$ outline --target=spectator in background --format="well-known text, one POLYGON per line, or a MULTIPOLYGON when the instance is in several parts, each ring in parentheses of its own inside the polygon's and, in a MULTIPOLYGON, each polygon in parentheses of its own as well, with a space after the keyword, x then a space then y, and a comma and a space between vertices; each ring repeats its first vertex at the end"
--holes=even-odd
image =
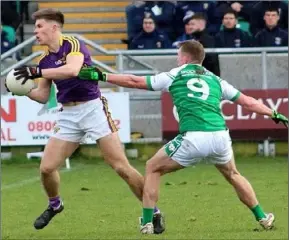
POLYGON ((279 25, 282 29, 288 29, 288 4, 283 1, 260 1, 256 4, 255 4, 253 8, 251 13, 250 28, 251 33, 252 33, 254 37, 258 31, 262 30, 265 26, 264 19, 264 17, 266 10, 271 9, 278 9, 279 14, 280 18, 279 25))
POLYGON ((21 20, 20 16, 17 12, 16 1, 1 1, 1 21, 3 25, 14 27, 15 32, 19 26, 21 22, 21 20))
POLYGON ((163 32, 159 31, 156 27, 155 21, 153 17, 152 16, 148 14, 143 20, 143 30, 134 38, 132 40, 129 46, 129 49, 162 49, 171 48, 171 43, 167 35, 163 32))
POLYGON ((285 30, 281 29, 278 25, 278 20, 279 22, 280 18, 278 9, 277 9, 271 8, 273 9, 267 9, 264 16, 265 28, 258 32, 255 37, 255 42, 256 46, 262 47, 277 46, 275 47, 282 46, 288 46, 288 34, 285 30))
POLYGON ((15 44, 14 43, 14 42, 9 39, 9 36, 7 31, 3 30, 2 24, 1 26, 1 54, 5 53, 6 52, 12 48, 13 48, 15 44))
POLYGON ((259 1, 217 1, 216 4, 216 8, 217 16, 221 16, 222 18, 229 8, 233 9, 238 15, 238 17, 240 17, 244 19, 245 21, 250 22, 252 7, 259 1))
MULTIPOLYGON (((214 48, 215 46, 214 38, 207 33, 206 28, 206 20, 205 16, 201 13, 196 13, 195 15, 191 16, 190 15, 185 17, 183 22, 185 30, 185 33, 178 38, 177 37, 177 41, 173 43, 173 47, 177 47, 178 43, 183 41, 192 39, 200 42, 204 47, 205 48, 214 48)), ((218 57, 216 54, 208 53, 207 53, 203 63, 203 66, 209 70, 210 71, 219 76, 220 76, 220 73, 218 57)))
POLYGON ((147 14, 151 14, 155 21, 157 25, 159 30, 164 31, 172 40, 174 37, 174 30, 172 26, 173 25, 175 10, 175 4, 170 1, 147 1, 149 2, 141 1, 134 1, 134 3, 128 6, 126 9, 128 32, 129 41, 137 35, 142 29, 143 23, 143 19, 147 14))
POLYGON ((176 4, 170 1, 147 1, 145 5, 145 13, 151 13, 159 30, 166 33, 172 41, 175 37, 174 30, 172 26, 174 22, 175 10, 176 4))
POLYGON ((251 46, 252 41, 250 37, 247 33, 240 29, 236 27, 238 22, 237 17, 237 13, 232 9, 228 9, 225 13, 223 17, 223 23, 224 29, 219 32, 215 37, 215 41, 217 49, 218 48, 232 48, 247 47, 251 46))
POLYGON ((203 13, 206 18, 208 34, 209 33, 213 35, 217 32, 218 32, 220 28, 221 23, 220 19, 218 22, 218 17, 216 17, 215 12, 215 2, 213 1, 178 1, 177 4, 176 8, 175 21, 175 25, 174 25, 177 36, 182 35, 180 34, 184 33, 184 28, 183 28, 179 26, 183 26, 183 21, 184 17, 189 15, 193 16, 196 13, 203 13))
POLYGON ((177 48, 179 43, 183 41, 189 40, 193 39, 193 33, 198 30, 198 25, 197 20, 196 22, 192 16, 186 16, 183 21, 184 27, 185 30, 183 34, 177 38, 175 42, 173 42, 172 46, 175 48, 177 48))
POLYGON ((130 42, 142 29, 142 23, 144 16, 144 8, 145 2, 143 1, 134 1, 133 3, 127 6, 125 10, 126 14, 127 23, 127 27, 128 41, 130 42))
POLYGON ((173 43, 173 47, 177 47, 178 43, 187 40, 194 39, 200 41, 202 41, 202 44, 211 47, 215 46, 214 45, 214 38, 209 35, 206 31, 206 20, 205 16, 201 13, 197 13, 194 15, 189 15, 184 17, 183 22, 184 27, 185 31, 182 35, 177 38, 176 42, 173 43))

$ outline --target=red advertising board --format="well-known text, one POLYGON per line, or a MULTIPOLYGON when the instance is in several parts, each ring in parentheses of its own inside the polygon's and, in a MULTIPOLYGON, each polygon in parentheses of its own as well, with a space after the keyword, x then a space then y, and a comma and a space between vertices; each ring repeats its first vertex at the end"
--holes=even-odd
MULTIPOLYGON (((288 130, 281 124, 275 124, 269 117, 265 116, 265 117, 248 111, 241 106, 228 101, 223 101, 221 104, 222 111, 228 127, 233 138, 246 139, 261 139, 269 137, 277 139, 288 139, 288 130)), ((288 117, 288 89, 272 89, 270 90, 247 90, 241 91, 245 94, 253 97, 262 102, 270 108, 275 109, 288 117)), ((175 135, 178 131, 178 124, 173 115, 173 104, 169 93, 163 93, 162 98, 162 127, 164 138, 171 138, 171 135, 175 135)))

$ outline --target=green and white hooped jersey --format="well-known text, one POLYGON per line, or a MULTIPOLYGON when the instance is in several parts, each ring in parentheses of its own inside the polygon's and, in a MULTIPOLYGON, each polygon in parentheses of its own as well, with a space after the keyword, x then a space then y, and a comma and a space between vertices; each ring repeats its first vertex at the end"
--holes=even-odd
POLYGON ((227 129, 226 124, 220 108, 220 104, 221 100, 226 100, 235 101, 240 96, 240 92, 226 81, 220 78, 200 65, 196 64, 186 64, 184 65, 173 69, 169 72, 164 72, 154 76, 147 76, 146 79, 148 89, 156 91, 166 91, 170 92, 173 102, 176 107, 179 118, 179 130, 181 134, 188 131, 217 131, 227 129))

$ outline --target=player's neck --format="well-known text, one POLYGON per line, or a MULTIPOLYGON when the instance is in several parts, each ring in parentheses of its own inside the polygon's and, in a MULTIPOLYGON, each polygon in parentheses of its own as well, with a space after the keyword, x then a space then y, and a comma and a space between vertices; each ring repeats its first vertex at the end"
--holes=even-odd
POLYGON ((191 61, 186 64, 200 65, 202 65, 198 62, 196 61, 191 61))
POLYGON ((61 45, 60 44, 62 35, 61 37, 61 34, 57 34, 55 38, 54 37, 52 42, 51 40, 51 42, 48 46, 49 51, 55 53, 57 53, 58 52, 61 45))

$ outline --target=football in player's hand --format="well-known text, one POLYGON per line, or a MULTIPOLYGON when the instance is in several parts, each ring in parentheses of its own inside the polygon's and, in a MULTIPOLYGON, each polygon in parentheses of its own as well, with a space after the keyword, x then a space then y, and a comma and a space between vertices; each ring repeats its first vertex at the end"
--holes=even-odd
POLYGON ((34 87, 35 89, 35 81, 30 79, 25 82, 25 84, 22 84, 22 79, 18 80, 16 80, 16 78, 14 75, 14 69, 12 69, 8 74, 6 77, 5 81, 5 85, 7 89, 8 92, 9 90, 12 94, 16 95, 21 96, 27 95, 34 87))

